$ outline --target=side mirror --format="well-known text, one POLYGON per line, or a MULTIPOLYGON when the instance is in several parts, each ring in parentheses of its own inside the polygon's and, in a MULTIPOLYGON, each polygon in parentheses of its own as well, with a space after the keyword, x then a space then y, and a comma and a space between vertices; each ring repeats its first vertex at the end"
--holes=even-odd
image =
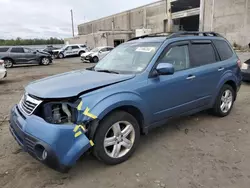
POLYGON ((39 51, 33 51, 33 54, 35 54, 39 51))
POLYGON ((174 68, 172 64, 168 63, 159 63, 156 68, 156 70, 159 76, 160 75, 170 75, 174 74, 174 68))
POLYGON ((102 50, 100 50, 99 53, 102 53, 102 50))

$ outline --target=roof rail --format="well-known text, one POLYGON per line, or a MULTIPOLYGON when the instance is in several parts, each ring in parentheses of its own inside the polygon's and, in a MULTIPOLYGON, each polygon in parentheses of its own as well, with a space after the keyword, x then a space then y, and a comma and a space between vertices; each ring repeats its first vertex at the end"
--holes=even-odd
POLYGON ((195 36, 209 36, 222 37, 221 35, 215 32, 206 32, 190 31, 179 31, 181 32, 177 32, 170 35, 169 38, 172 38, 184 36, 190 36, 188 35, 195 36))
POLYGON ((167 37, 168 39, 171 38, 186 36, 207 36, 222 37, 221 35, 215 32, 206 32, 190 31, 180 31, 178 32, 159 33, 156 33, 144 35, 137 37, 132 38, 127 41, 130 41, 140 39, 146 38, 149 37, 167 37))
POLYGON ((155 33, 144 35, 137 37, 132 38, 127 41, 130 41, 140 39, 146 38, 149 37, 168 37, 173 34, 175 33, 171 32, 167 33, 162 32, 160 33, 155 33))

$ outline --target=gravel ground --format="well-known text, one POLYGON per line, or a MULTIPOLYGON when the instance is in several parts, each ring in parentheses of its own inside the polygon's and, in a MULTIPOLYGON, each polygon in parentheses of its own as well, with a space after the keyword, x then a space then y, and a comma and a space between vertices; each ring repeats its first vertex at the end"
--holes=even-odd
MULTIPOLYGON (((57 60, 50 66, 24 66, 13 68, 8 70, 8 77, 5 81, 0 81, 0 153, 0 187, 7 188, 48 188, 61 187, 74 188, 85 187, 89 188, 124 187, 139 187, 152 188, 156 187, 177 188, 196 188, 200 187, 209 188, 223 187, 224 188, 249 188, 250 182, 250 118, 249 114, 250 110, 250 84, 244 83, 241 89, 233 110, 229 116, 224 118, 219 118, 211 116, 204 112, 188 117, 175 120, 160 128, 154 130, 147 135, 142 137, 140 146, 130 160, 122 164, 115 166, 108 166, 103 164, 90 155, 83 156, 74 168, 67 174, 61 174, 43 165, 21 150, 10 134, 8 128, 8 118, 9 112, 12 106, 19 101, 24 89, 23 89, 30 81, 63 72, 85 68, 92 64, 82 64, 78 58, 68 58, 70 59, 57 60)), ((244 61, 250 58, 250 53, 242 53, 238 55, 244 61)))

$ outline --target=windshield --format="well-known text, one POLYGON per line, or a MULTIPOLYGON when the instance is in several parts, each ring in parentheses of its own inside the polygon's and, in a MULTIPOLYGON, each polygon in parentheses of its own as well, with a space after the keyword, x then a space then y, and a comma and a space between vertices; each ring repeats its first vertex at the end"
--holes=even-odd
POLYGON ((92 52, 98 52, 100 48, 95 48, 90 51, 92 52))
POLYGON ((160 47, 161 43, 155 42, 150 43, 144 42, 137 42, 135 43, 125 43, 115 48, 96 65, 95 68, 96 71, 105 70, 114 71, 120 73, 136 73, 141 72, 146 69, 147 66, 158 49, 160 47))

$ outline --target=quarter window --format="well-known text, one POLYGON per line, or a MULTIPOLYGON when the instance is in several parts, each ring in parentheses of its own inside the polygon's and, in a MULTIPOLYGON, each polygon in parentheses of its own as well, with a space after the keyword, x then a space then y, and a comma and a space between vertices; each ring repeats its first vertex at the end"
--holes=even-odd
POLYGON ((215 40, 213 41, 215 45, 217 50, 218 50, 220 57, 222 61, 226 60, 232 57, 233 56, 233 52, 229 45, 228 44, 228 43, 222 40, 215 40))
POLYGON ((205 44, 200 43, 198 44, 192 44, 191 47, 191 52, 192 56, 191 63, 191 67, 196 67, 205 65, 209 64, 214 63, 216 62, 216 58, 214 50, 212 45, 210 44, 212 43, 203 43, 205 44))
POLYGON ((22 48, 12 48, 11 51, 13 53, 24 53, 24 49, 22 48))
POLYGON ((79 46, 72 46, 72 49, 79 49, 79 46))
POLYGON ((7 52, 9 48, 0 48, 0 52, 7 52))
POLYGON ((161 59, 159 62, 168 63, 173 64, 175 71, 179 71, 184 70, 190 68, 190 63, 189 54, 188 45, 183 45, 181 46, 175 46, 169 49, 166 53, 161 59))

